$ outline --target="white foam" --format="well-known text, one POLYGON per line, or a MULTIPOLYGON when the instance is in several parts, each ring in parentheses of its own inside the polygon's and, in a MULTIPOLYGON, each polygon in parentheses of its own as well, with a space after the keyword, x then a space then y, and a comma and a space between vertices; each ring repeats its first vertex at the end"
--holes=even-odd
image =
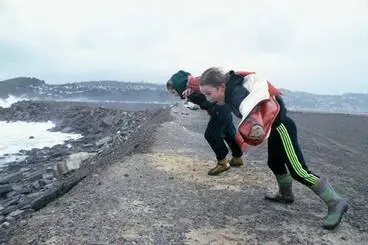
POLYGON ((17 160, 22 160, 23 156, 17 156, 20 150, 30 150, 33 148, 38 148, 51 147, 57 144, 63 144, 67 140, 71 139, 75 140, 83 136, 79 134, 75 134, 56 132, 51 132, 46 130, 53 128, 54 124, 51 122, 23 122, 19 121, 10 123, 2 121, 0 121, 0 166, 12 161, 16 160, 16 158, 20 158, 17 160), (3 156, 8 153, 10 155, 3 156))
POLYGON ((9 95, 7 99, 4 99, 0 98, 0 107, 7 108, 9 108, 12 104, 17 102, 19 101, 26 100, 30 100, 24 97, 16 97, 12 95, 9 95))

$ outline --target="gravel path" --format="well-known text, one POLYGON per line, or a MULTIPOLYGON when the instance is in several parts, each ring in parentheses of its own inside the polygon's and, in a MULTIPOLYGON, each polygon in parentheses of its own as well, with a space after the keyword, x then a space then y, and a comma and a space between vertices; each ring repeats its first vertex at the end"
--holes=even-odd
POLYGON ((350 199, 351 208, 339 228, 334 231, 323 230, 320 226, 326 211, 324 204, 308 189, 296 183, 295 187, 296 201, 291 205, 272 204, 263 200, 264 192, 276 190, 275 182, 266 165, 266 145, 252 148, 246 153, 247 164, 239 168, 233 168, 219 176, 207 176, 207 170, 215 165, 214 157, 202 136, 208 119, 206 113, 199 111, 191 111, 181 107, 172 107, 171 112, 172 121, 161 118, 147 124, 151 126, 141 136, 147 144, 141 144, 135 153, 121 158, 115 156, 109 159, 112 163, 82 181, 68 193, 34 214, 31 218, 20 223, 18 228, 13 231, 8 244, 20 245, 25 244, 229 244, 264 244, 268 245, 289 244, 335 244, 365 244, 368 239, 367 212, 367 132, 362 132, 367 122, 367 117, 319 114, 290 113, 299 125, 299 135, 308 165, 318 174, 324 173, 339 192, 350 199))

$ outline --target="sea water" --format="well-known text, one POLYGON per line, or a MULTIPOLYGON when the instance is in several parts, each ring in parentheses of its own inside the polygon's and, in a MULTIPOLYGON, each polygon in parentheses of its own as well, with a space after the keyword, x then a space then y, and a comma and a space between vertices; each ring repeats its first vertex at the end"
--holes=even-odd
MULTIPOLYGON (((51 121, 45 122, 25 122, 21 121, 11 122, 0 121, 0 169, 11 162, 24 160, 27 156, 23 155, 18 152, 21 150, 30 150, 34 148, 41 149, 45 147, 51 147, 58 144, 62 144, 67 140, 82 138, 83 135, 48 131, 55 126, 51 121)), ((0 107, 7 108, 12 104, 25 98, 10 96, 6 99, 0 99, 0 107)))
POLYGON ((10 162, 15 161, 19 161, 23 160, 26 156, 22 155, 18 155, 20 150, 30 150, 34 148, 41 149, 45 147, 51 147, 58 144, 63 144, 67 140, 74 140, 83 136, 79 134, 74 134, 57 132, 53 132, 47 131, 55 126, 52 122, 24 122, 20 121, 12 122, 8 122, 0 121, 0 168, 10 162))

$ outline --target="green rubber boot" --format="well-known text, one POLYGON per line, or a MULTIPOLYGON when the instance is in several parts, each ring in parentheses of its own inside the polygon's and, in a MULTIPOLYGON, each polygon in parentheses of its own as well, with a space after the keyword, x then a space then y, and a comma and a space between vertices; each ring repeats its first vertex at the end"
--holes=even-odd
POLYGON ((293 203, 294 201, 294 197, 292 191, 292 177, 288 174, 282 174, 280 175, 276 175, 276 179, 279 187, 279 191, 276 194, 272 195, 267 195, 266 194, 265 199, 273 202, 284 203, 293 203))
POLYGON ((320 181, 316 184, 311 187, 315 194, 319 196, 327 205, 328 209, 328 213, 324 222, 323 228, 328 229, 333 229, 337 227, 340 223, 344 214, 348 211, 349 206, 346 200, 345 200, 336 193, 325 177, 320 177, 320 181))

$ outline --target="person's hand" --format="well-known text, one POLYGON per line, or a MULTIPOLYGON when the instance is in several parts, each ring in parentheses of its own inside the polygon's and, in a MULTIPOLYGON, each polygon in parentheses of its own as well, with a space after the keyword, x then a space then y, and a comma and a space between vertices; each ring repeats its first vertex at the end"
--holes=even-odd
POLYGON ((192 110, 198 110, 200 107, 197 105, 189 101, 186 101, 184 104, 185 107, 192 110))
POLYGON ((194 92, 191 88, 187 88, 182 94, 182 95, 185 99, 187 97, 194 92))

